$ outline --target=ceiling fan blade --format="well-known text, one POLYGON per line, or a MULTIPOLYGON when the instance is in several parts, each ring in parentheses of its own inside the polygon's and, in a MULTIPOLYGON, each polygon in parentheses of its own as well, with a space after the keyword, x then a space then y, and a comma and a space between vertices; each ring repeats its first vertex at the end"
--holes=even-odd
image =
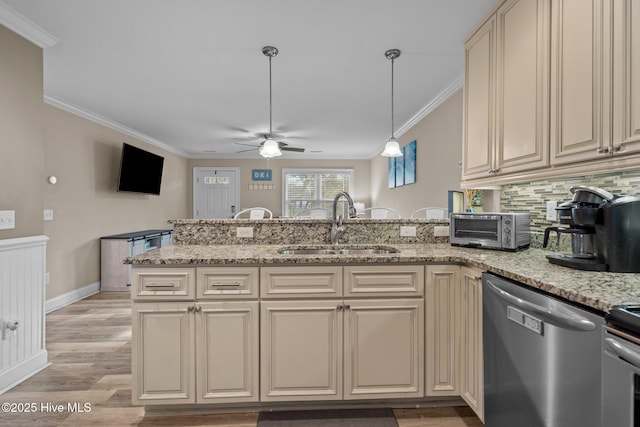
POLYGON ((256 147, 255 148, 243 150, 238 151, 235 153, 242 153, 246 152, 255 151, 259 149, 256 147))
POLYGON ((250 144, 237 142, 234 142, 234 144, 239 145, 252 147, 256 147, 257 148, 263 144, 257 144, 259 145, 254 144, 250 144))
POLYGON ((281 146, 280 149, 283 151, 301 152, 305 152, 305 150, 304 148, 290 147, 285 146, 281 146))

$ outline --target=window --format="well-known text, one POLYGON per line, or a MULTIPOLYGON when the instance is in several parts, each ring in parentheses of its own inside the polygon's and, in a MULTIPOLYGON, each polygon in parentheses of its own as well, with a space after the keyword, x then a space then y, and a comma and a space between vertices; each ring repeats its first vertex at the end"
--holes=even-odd
MULTIPOLYGON (((283 187, 284 191, 283 204, 283 215, 292 217, 303 210, 320 207, 332 210, 333 201, 337 193, 344 191, 349 193, 353 197, 353 188, 354 174, 353 169, 283 169, 283 187)), ((339 211, 344 217, 348 217, 348 210, 344 197, 338 206, 339 211)))

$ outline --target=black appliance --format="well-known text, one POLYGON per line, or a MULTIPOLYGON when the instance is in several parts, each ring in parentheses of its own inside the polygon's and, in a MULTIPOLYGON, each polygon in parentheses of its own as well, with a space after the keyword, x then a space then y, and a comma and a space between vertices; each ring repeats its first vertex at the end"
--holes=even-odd
POLYGON ((601 205, 598 220, 595 224, 598 261, 607 265, 607 270, 613 272, 640 273, 640 196, 624 196, 601 205))
POLYGON ((607 263, 597 256, 597 239, 596 228, 600 207, 616 198, 613 194, 605 190, 594 187, 584 186, 574 186, 570 190, 573 195, 572 200, 561 204, 557 209, 562 227, 548 227, 545 231, 543 243, 543 247, 547 247, 550 233, 555 231, 559 241, 560 234, 565 233, 571 235, 571 246, 572 250, 570 254, 555 254, 547 255, 549 262, 564 266, 583 270, 604 271, 608 269, 607 263))

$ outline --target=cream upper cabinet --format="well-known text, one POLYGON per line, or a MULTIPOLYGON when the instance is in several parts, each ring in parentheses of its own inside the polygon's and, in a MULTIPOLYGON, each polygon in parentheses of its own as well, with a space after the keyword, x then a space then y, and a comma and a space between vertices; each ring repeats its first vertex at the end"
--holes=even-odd
POLYGON ((463 179, 471 179, 490 175, 495 168, 495 112, 495 60, 496 48, 495 33, 496 20, 494 14, 465 42, 465 57, 464 106, 463 115, 464 119, 462 160, 463 164, 463 179))
POLYGON ((605 13, 603 5, 604 0, 553 0, 552 5, 551 76, 551 135, 552 164, 563 164, 596 158, 598 149, 609 142, 608 134, 609 127, 608 114, 611 94, 608 85, 603 84, 604 78, 610 76, 604 64, 609 63, 610 49, 605 41, 610 40, 610 14, 605 13))
POLYGON ((499 7, 496 13, 497 62, 496 137, 497 155, 496 174, 505 174, 543 167, 549 165, 549 142, 548 138, 549 122, 549 47, 550 25, 550 0, 508 0, 499 7))
POLYGON ((614 37, 613 44, 614 48, 613 57, 613 101, 613 137, 612 150, 614 155, 631 153, 640 151, 640 5, 637 0, 613 0, 613 17, 614 37))
POLYGON ((458 343, 459 315, 458 295, 460 276, 460 265, 427 265, 426 270, 426 383, 425 391, 427 396, 460 396, 459 379, 458 343))
POLYGON ((549 166, 549 47, 550 25, 550 0, 507 0, 497 10, 465 43, 465 94, 463 144, 463 180, 469 180, 507 174, 549 166))
POLYGON ((460 283, 460 332, 461 336, 460 363, 460 395, 482 421, 484 408, 483 352, 482 313, 482 288, 481 271, 462 265, 460 283))

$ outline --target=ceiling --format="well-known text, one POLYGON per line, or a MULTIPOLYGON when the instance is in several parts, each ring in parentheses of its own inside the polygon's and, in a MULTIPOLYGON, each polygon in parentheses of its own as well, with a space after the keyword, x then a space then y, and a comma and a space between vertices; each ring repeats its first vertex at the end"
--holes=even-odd
POLYGON ((284 143, 305 149, 304 153, 285 152, 282 158, 305 159, 369 159, 380 153, 391 132, 391 63, 383 53, 393 47, 403 51, 395 63, 395 132, 397 137, 451 92, 461 87, 463 68, 463 40, 496 2, 491 0, 1 0, 0 6, 39 26, 56 42, 44 48, 44 84, 46 101, 190 158, 260 158, 256 149, 238 144, 258 144, 269 129, 269 64, 261 49, 268 44, 277 47, 280 53, 272 59, 273 128, 284 143))

